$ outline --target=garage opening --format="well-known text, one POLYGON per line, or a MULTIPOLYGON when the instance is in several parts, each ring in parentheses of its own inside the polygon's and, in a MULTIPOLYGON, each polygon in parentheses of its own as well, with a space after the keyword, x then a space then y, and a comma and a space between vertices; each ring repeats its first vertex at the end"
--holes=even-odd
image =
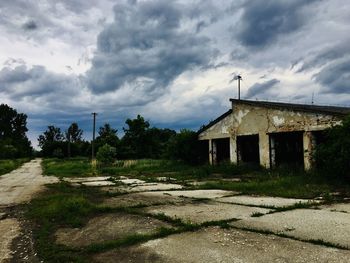
POLYGON ((304 168, 303 138, 303 132, 285 132, 281 133, 276 133, 270 134, 270 159, 271 167, 279 167, 284 166, 298 168, 304 168))
POLYGON ((260 163, 259 150, 259 137, 257 133, 256 135, 238 136, 237 137, 237 146, 238 162, 241 163, 258 164, 260 163))
POLYGON ((228 138, 224 138, 222 139, 217 139, 213 140, 213 144, 215 144, 215 152, 216 158, 215 162, 218 163, 225 161, 230 161, 230 139, 228 138))
POLYGON ((199 141, 198 142, 199 154, 198 159, 198 163, 201 164, 205 164, 209 163, 209 140, 201 140, 199 141))
POLYGON ((322 130, 320 131, 313 131, 312 133, 315 146, 317 146, 324 143, 327 139, 327 135, 326 131, 322 130))

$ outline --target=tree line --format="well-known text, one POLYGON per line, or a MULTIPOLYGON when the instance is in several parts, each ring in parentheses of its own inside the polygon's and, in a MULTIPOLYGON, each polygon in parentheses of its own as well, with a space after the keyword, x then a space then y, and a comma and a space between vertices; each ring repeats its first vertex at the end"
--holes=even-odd
MULTIPOLYGON (((98 129, 98 134, 94 142, 94 146, 95 156, 103 146, 107 145, 112 148, 107 149, 104 151, 113 151, 115 159, 141 159, 145 158, 156 159, 173 159, 182 160, 189 163, 199 163, 203 162, 205 158, 201 150, 200 143, 197 139, 197 132, 184 129, 179 132, 167 128, 163 129, 151 127, 149 122, 145 120, 142 116, 138 115, 135 119, 128 119, 125 121, 126 127, 123 128, 124 135, 120 139, 118 135, 118 130, 113 128, 109 123, 106 123, 98 129)), ((72 123, 63 133, 60 128, 53 126, 48 126, 46 131, 38 137, 39 145, 42 150, 41 153, 43 157, 59 157, 90 156, 92 149, 90 142, 83 140, 83 130, 79 128, 77 123, 72 123)))

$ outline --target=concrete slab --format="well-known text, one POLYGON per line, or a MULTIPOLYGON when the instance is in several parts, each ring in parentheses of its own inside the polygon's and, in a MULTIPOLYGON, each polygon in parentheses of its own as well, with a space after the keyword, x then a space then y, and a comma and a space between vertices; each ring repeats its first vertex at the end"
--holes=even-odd
POLYGON ((87 186, 108 186, 115 185, 115 183, 111 181, 92 181, 88 182, 83 182, 80 184, 87 186))
POLYGON ((215 227, 211 227, 195 232, 188 232, 169 236, 163 239, 157 239, 149 241, 143 244, 131 247, 118 249, 102 253, 94 257, 94 261, 103 263, 126 262, 130 262, 139 263, 143 262, 166 263, 198 263, 207 262, 220 263, 224 262, 243 263, 277 262, 304 263, 315 262, 344 263, 349 262, 350 255, 350 251, 335 249, 271 235, 265 235, 232 229, 222 229, 215 227))
POLYGON ((305 204, 313 201, 314 200, 298 199, 284 198, 276 197, 272 197, 252 196, 243 195, 239 196, 225 197, 217 199, 217 201, 221 202, 238 204, 249 205, 259 206, 278 207, 282 207, 294 205, 298 203, 305 203, 305 204))
POLYGON ((55 234, 57 244, 62 244, 73 247, 80 247, 89 245, 95 243, 111 240, 117 240, 133 234, 147 234, 154 233, 159 227, 172 227, 168 224, 153 218, 135 215, 121 214, 108 214, 93 218, 82 228, 62 228, 57 230, 55 234))
POLYGON ((140 185, 136 185, 136 186, 129 189, 128 191, 135 192, 149 191, 153 191, 170 190, 181 189, 184 187, 181 185, 177 184, 155 183, 147 183, 140 185))
POLYGON ((0 237, 1 235, 0 242, 0 262, 4 262, 12 258, 11 251, 11 244, 14 238, 15 239, 20 233, 20 226, 19 222, 15 219, 11 218, 7 218, 9 219, 0 220, 0 237))
POLYGON ((104 200, 102 204, 103 205, 111 207, 120 207, 140 205, 152 205, 159 204, 180 203, 184 203, 184 200, 181 198, 162 194, 162 192, 140 192, 142 193, 137 193, 127 194, 110 198, 104 200))
POLYGON ((261 208, 255 207, 250 207, 238 205, 211 202, 211 203, 188 204, 181 206, 174 205, 170 205, 151 207, 145 208, 145 211, 154 214, 164 213, 164 214, 173 218, 179 218, 185 221, 193 223, 203 223, 209 221, 213 221, 235 219, 239 219, 248 218, 254 213, 260 213, 265 214, 271 211, 270 209, 261 208))
POLYGON ((173 181, 173 182, 177 181, 177 179, 169 177, 158 177, 154 178, 158 181, 163 182, 173 181))
POLYGON ((144 184, 145 182, 145 181, 137 179, 131 179, 127 178, 127 179, 116 180, 119 181, 120 181, 120 182, 128 185, 137 184, 144 184))
POLYGON ((101 177, 96 176, 94 177, 79 177, 67 178, 63 178, 63 180, 71 183, 75 183, 90 182, 101 181, 105 181, 109 179, 111 177, 109 176, 99 176, 101 177))
POLYGON ((338 204, 327 205, 319 207, 324 210, 333 211, 339 212, 350 213, 350 203, 336 203, 338 204))
POLYGON ((204 198, 213 199, 225 196, 230 195, 238 194, 238 192, 229 191, 221 190, 217 190, 213 189, 215 190, 192 190, 172 191, 165 191, 161 193, 168 195, 181 197, 196 198, 204 198))
POLYGON ((239 227, 271 231, 275 233, 280 233, 303 240, 322 240, 334 244, 350 248, 350 213, 332 212, 324 210, 304 209, 298 209, 289 211, 265 215, 261 217, 254 217, 231 223, 233 226, 239 227))

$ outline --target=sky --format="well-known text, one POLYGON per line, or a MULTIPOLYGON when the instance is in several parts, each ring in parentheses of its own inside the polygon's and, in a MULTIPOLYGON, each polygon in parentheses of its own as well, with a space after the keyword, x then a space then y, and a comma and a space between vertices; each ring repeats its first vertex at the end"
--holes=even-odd
POLYGON ((350 1, 342 0, 177 0, 0 0, 0 101, 28 115, 28 137, 37 148, 37 137, 50 125, 59 126, 64 132, 72 122, 77 122, 84 131, 84 137, 90 141, 92 132, 92 112, 97 112, 97 128, 108 121, 122 136, 126 119, 142 115, 153 126, 178 130, 185 128, 196 130, 230 109, 229 98, 237 98, 237 75, 242 75, 241 90, 241 99, 279 101, 283 102, 350 106, 350 1))

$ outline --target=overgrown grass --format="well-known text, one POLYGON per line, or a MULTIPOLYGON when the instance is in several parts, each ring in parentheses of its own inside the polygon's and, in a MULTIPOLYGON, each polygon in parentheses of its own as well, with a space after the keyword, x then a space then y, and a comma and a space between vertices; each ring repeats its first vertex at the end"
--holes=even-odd
POLYGON ((314 198, 322 195, 325 199, 329 198, 331 192, 341 190, 345 196, 350 193, 350 188, 327 180, 316 175, 303 172, 298 172, 285 174, 275 171, 267 174, 267 172, 263 172, 252 178, 240 182, 220 181, 220 180, 208 182, 202 185, 198 186, 198 188, 205 189, 221 189, 225 190, 238 191, 244 194, 252 194, 293 198, 314 198))
POLYGON ((248 166, 239 166, 228 163, 224 163, 216 166, 208 165, 189 165, 180 161, 168 160, 159 160, 143 159, 141 160, 122 160, 115 162, 113 166, 99 168, 99 173, 105 175, 118 175, 139 176, 143 176, 150 180, 156 176, 162 176, 182 180, 195 179, 197 180, 206 179, 210 177, 236 177, 248 173, 253 173, 260 170, 260 168, 248 166))
POLYGON ((32 200, 27 208, 26 217, 32 221, 36 226, 33 231, 36 242, 36 249, 41 259, 47 262, 88 262, 85 255, 78 249, 74 249, 61 245, 56 244, 53 235, 58 227, 78 227, 84 225, 92 215, 100 213, 97 205, 104 196, 103 193, 94 188, 80 187, 73 187, 66 183, 60 183, 48 186, 48 191, 37 198, 32 200))
POLYGON ((256 171, 256 167, 242 166, 233 165, 228 163, 215 166, 207 165, 201 165, 195 166, 186 164, 180 161, 166 160, 140 159, 142 160, 122 160, 116 161, 112 166, 98 166, 94 169, 91 165, 91 162, 86 158, 72 158, 70 159, 44 159, 43 164, 44 174, 49 175, 54 175, 60 177, 74 177, 98 175, 115 176, 142 176, 149 180, 155 177, 160 176, 175 178, 179 180, 198 179, 196 180, 205 179, 212 176, 219 177, 232 177, 247 173, 256 171))
POLYGON ((77 177, 92 176, 95 174, 94 170, 91 165, 91 162, 86 158, 59 159, 54 158, 52 159, 44 159, 42 163, 43 171, 45 175, 53 175, 59 177, 77 177))
POLYGON ((10 159, 0 160, 0 175, 2 175, 12 171, 18 168, 24 163, 29 161, 31 159, 29 158, 20 158, 18 159, 10 159))

